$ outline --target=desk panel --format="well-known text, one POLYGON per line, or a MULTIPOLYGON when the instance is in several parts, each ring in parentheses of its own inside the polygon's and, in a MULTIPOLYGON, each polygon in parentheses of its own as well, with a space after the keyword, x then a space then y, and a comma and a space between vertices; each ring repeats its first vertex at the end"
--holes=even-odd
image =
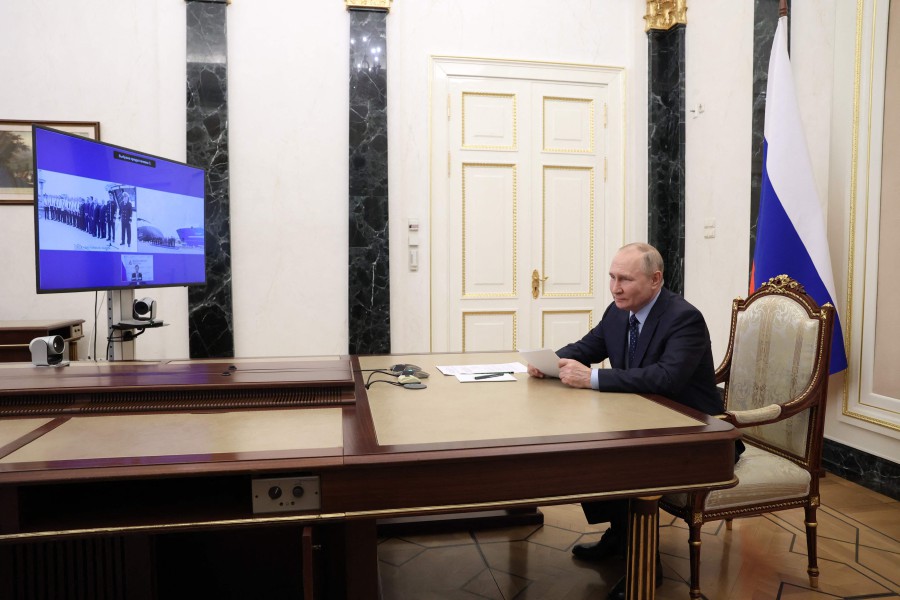
MULTIPOLYGON (((141 457, 143 463, 154 457, 190 457, 229 454, 233 455, 260 452, 274 452, 287 453, 291 451, 333 448, 338 456, 342 445, 341 412, 340 408, 309 408, 299 410, 243 411, 217 413, 158 414, 74 417, 22 448, 0 459, 0 464, 66 462, 73 466, 73 461, 94 461, 102 459, 123 459, 141 457)), ((1 432, 14 421, 5 421, 1 432)))
POLYGON ((52 419, 42 418, 40 419, 14 419, 0 420, 0 449, 18 440, 27 434, 50 422, 52 419))
MULTIPOLYGON (((473 364, 478 358, 495 363, 520 362, 519 353, 488 354, 375 356, 359 358, 361 373, 393 363, 413 363, 428 371, 427 389, 408 389, 382 383, 357 391, 362 424, 370 419, 374 447, 360 448, 352 453, 383 452, 387 447, 392 451, 433 450, 437 448, 472 448, 501 445, 510 446, 609 439, 653 435, 671 435, 731 428, 687 408, 634 394, 600 392, 571 388, 554 378, 536 379, 524 374, 515 374, 516 382, 489 381, 461 383, 455 377, 442 375, 436 366, 440 364, 473 364)), ((397 381, 394 377, 376 374, 375 378, 397 381)))
POLYGON ((606 393, 568 388, 557 379, 537 379, 519 374, 515 382, 494 382, 460 383, 456 378, 438 374, 429 377, 426 390, 415 390, 383 385, 369 389, 368 399, 378 444, 383 446, 493 440, 515 443, 516 439, 527 438, 605 434, 613 432, 668 429, 703 426, 703 422, 672 410, 644 397, 633 394, 606 393))

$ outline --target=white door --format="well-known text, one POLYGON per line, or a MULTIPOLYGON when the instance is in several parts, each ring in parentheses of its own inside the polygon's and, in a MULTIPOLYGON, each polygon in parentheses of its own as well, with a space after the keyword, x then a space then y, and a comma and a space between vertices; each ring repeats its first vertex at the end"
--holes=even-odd
POLYGON ((611 182, 610 162, 620 171, 620 162, 609 160, 621 137, 620 127, 611 126, 610 114, 620 115, 619 70, 535 63, 435 59, 432 99, 432 351, 485 351, 545 347, 556 348, 582 336, 593 324, 609 300, 606 285, 607 258, 621 243, 621 189, 611 182))

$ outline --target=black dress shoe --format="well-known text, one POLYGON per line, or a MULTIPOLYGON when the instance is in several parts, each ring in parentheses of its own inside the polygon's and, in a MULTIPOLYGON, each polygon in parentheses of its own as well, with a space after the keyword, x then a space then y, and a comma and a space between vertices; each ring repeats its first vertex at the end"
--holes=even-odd
MULTIPOLYGON (((622 577, 613 587, 606 598, 609 600, 625 600, 626 596, 626 577, 622 577)), ((657 556, 656 563, 655 587, 659 587, 663 584, 662 565, 659 556, 657 556)))
POLYGON ((579 544, 573 547, 572 551, 575 558, 583 560, 597 562, 611 558, 624 558, 625 554, 625 541, 621 535, 609 528, 597 543, 579 544))

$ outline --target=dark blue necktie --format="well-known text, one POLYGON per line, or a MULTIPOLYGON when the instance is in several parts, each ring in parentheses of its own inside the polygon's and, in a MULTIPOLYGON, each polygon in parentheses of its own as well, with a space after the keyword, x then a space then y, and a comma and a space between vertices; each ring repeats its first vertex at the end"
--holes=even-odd
POLYGON ((634 314, 632 314, 629 321, 630 326, 629 329, 628 369, 636 366, 634 363, 635 353, 639 332, 639 326, 640 322, 634 314))

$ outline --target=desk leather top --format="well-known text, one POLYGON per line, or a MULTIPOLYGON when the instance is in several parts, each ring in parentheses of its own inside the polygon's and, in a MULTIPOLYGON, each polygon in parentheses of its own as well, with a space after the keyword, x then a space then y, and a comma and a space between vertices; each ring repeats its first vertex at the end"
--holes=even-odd
MULTIPOLYGON (((237 470, 241 459, 295 458, 299 460, 329 457, 340 462, 379 461, 391 455, 397 460, 414 460, 414 454, 444 450, 506 447, 512 453, 529 446, 566 442, 593 443, 597 441, 641 437, 655 438, 732 429, 714 419, 697 420, 687 408, 683 412, 638 395, 601 393, 569 388, 556 379, 535 379, 519 373, 515 382, 460 383, 455 377, 443 376, 436 368, 436 364, 501 363, 521 361, 518 354, 418 355, 359 358, 360 369, 373 369, 401 362, 417 364, 431 373, 427 389, 415 390, 380 384, 366 391, 361 384, 367 373, 357 373, 357 403, 343 406, 248 410, 215 410, 96 415, 88 414, 62 415, 56 418, 0 418, 0 457, 0 472, 179 463, 229 463, 237 470)), ((304 376, 319 380, 351 374, 350 360, 337 369, 332 361, 325 361, 330 373, 314 375, 316 362, 299 363, 294 361, 241 363, 236 375, 270 373, 286 366, 288 382, 307 366, 304 376)), ((96 367, 78 366, 66 371, 68 380, 114 379, 118 367, 95 373, 96 367)), ((217 363, 207 370, 192 362, 175 366, 176 380, 191 373, 202 381, 221 370, 217 363)), ((121 365, 126 380, 153 380, 154 365, 121 365)), ((14 381, 10 371, 0 371, 0 385, 14 381)), ((46 372, 54 380, 60 373, 46 372)))
MULTIPOLYGON (((73 417, 25 446, 0 459, 0 464, 69 461, 134 457, 168 457, 265 452, 288 452, 297 450, 341 448, 341 408, 308 408, 297 410, 237 411, 233 412, 174 414, 176 413, 73 417)), ((0 420, 0 445, 7 440, 39 426, 38 420, 0 420)))
MULTIPOLYGON (((384 384, 372 385, 367 394, 377 441, 383 446, 544 437, 702 426, 702 422, 636 394, 608 393, 568 388, 556 378, 536 379, 523 373, 515 374, 516 382, 484 381, 463 384, 453 376, 442 375, 436 365, 480 364, 487 355, 492 363, 522 362, 518 353, 485 355, 410 355, 389 357, 391 363, 411 363, 421 367, 431 375, 424 381, 428 389, 410 389, 384 384)), ((360 357, 360 365, 363 370, 387 367, 384 357, 360 357)))

